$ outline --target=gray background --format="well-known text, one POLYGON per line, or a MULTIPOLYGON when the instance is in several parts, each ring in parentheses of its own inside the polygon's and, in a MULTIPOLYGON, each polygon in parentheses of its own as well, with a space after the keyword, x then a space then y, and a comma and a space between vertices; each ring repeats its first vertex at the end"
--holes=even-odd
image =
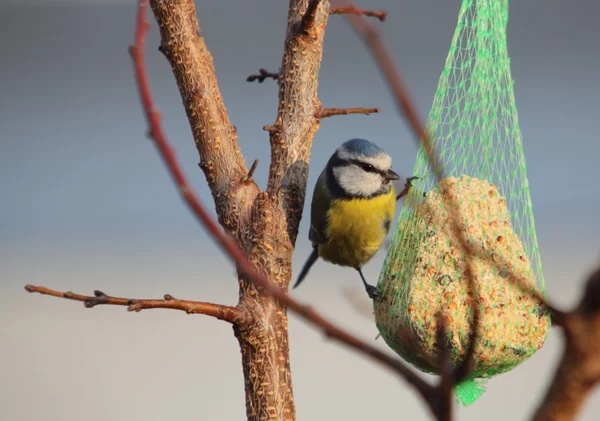
MULTIPOLYGON (((0 6, 0 180, 0 404, 6 421, 137 420, 240 420, 244 418, 243 385, 237 344, 228 325, 208 318, 164 311, 129 314, 122 308, 101 307, 88 311, 81 304, 25 294, 23 284, 31 283, 88 294, 95 288, 120 296, 158 297, 167 292, 175 296, 235 304, 237 289, 232 266, 182 204, 152 144, 147 140, 127 49, 133 38, 135 1, 118 2, 14 0, 0 6)), ((596 163, 600 150, 597 133, 600 57, 599 5, 594 0, 530 0, 511 4, 509 49, 537 228, 549 295, 555 303, 565 307, 577 302, 585 275, 598 263, 600 226, 597 220, 600 199, 596 163)), ((262 67, 278 70, 287 9, 287 1, 196 1, 201 27, 214 58, 222 93, 248 161, 261 159, 256 178, 264 188, 268 161, 267 134, 260 128, 273 122, 276 111, 276 84, 248 84, 244 77, 262 67)), ((292 369, 299 420, 430 419, 425 407, 402 381, 356 354, 330 342, 292 314, 290 324, 292 369)), ((332 16, 327 29, 319 95, 325 107, 381 106, 381 115, 340 117, 323 121, 314 143, 309 192, 328 156, 348 137, 366 137, 379 143, 393 156, 396 172, 409 176, 415 159, 415 145, 368 53, 342 17, 332 16)), ((460 0, 364 0, 359 6, 389 10, 389 19, 381 28, 423 116, 428 111, 456 22, 460 0)), ((488 391, 475 406, 459 409, 460 420, 523 420, 537 404, 560 353, 561 333, 553 330, 545 346, 524 365, 488 383, 488 391)), ((201 199, 214 211, 173 77, 165 59, 157 52, 158 36, 153 18, 147 52, 152 86, 169 138, 201 199)), ((363 301, 359 280, 352 271, 320 263, 315 266, 308 281, 293 294, 371 342, 377 333, 373 322, 356 310, 342 292, 349 288, 363 301)), ((303 221, 293 268, 297 273, 308 252, 307 217, 303 221)), ((600 394, 594 393, 581 419, 598 419, 600 394)), ((375 282, 385 253, 380 253, 366 269, 366 276, 375 282)), ((382 339, 374 343, 385 349, 382 339)))

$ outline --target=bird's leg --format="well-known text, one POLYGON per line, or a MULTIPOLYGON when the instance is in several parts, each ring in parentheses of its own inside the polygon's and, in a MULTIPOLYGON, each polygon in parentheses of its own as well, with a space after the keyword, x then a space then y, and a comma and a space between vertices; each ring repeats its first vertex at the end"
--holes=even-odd
POLYGON ((360 275, 366 291, 368 295, 372 300, 379 301, 383 299, 383 295, 378 292, 376 287, 367 283, 363 274, 360 268, 356 268, 356 269, 360 275))
POLYGON ((403 197, 407 195, 409 191, 412 186, 412 182, 420 177, 414 176, 408 178, 406 182, 402 191, 396 196, 396 200, 398 200, 403 197))

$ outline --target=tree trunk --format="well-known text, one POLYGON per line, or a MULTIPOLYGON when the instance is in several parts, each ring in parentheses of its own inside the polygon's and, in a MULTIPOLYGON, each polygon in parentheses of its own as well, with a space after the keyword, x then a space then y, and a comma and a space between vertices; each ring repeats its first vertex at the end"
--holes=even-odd
MULTIPOLYGON (((212 59, 200 31, 193 1, 151 0, 151 6, 161 32, 161 50, 169 60, 179 88, 201 160, 200 166, 204 172, 213 196, 220 224, 237 239, 257 269, 265 275, 271 283, 287 290, 292 276, 291 262, 305 199, 310 154, 313 138, 319 127, 320 102, 317 95, 318 77, 322 55, 323 36, 328 17, 329 3, 325 0, 290 0, 284 51, 278 78, 279 90, 279 106, 273 126, 267 126, 271 147, 271 160, 267 190, 263 193, 251 178, 237 142, 237 133, 231 124, 219 90, 212 59)), ((234 325, 234 332, 240 344, 244 377, 248 420, 295 420, 295 413, 289 356, 287 309, 274 298, 267 295, 240 276, 238 309, 250 314, 253 321, 249 326, 234 325)))

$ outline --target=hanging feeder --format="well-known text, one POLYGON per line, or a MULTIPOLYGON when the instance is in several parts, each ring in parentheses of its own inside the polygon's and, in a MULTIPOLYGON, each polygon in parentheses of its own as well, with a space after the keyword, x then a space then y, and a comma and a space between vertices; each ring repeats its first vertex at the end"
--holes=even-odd
POLYGON ((448 346, 451 365, 457 366, 463 361, 468 347, 473 306, 478 306, 480 318, 477 330, 474 371, 455 390, 460 403, 470 405, 483 393, 485 380, 512 369, 533 355, 544 344, 550 325, 549 315, 538 303, 518 286, 516 281, 536 288, 544 293, 544 281, 535 228, 507 49, 508 0, 463 0, 457 26, 428 118, 428 130, 446 171, 446 178, 437 182, 422 146, 419 150, 413 174, 419 176, 405 200, 378 282, 378 289, 386 297, 375 305, 376 324, 385 342, 408 362, 425 372, 439 374, 439 346, 448 346), (464 255, 452 225, 455 220, 476 256, 470 260, 464 255), (437 344, 438 314, 443 317, 447 333, 446 344, 437 344), (474 296, 469 295, 467 273, 469 263, 473 274, 474 296), (459 209, 452 209, 449 197, 454 197, 459 209))

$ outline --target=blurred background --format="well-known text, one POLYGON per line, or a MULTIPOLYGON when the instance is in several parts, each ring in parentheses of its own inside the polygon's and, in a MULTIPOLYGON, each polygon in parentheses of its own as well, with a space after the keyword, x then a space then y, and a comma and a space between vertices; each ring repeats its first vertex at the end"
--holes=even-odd
MULTIPOLYGON (((136 1, 1 0, 0 145, 0 406, 6 421, 195 420, 243 420, 245 411, 239 351, 229 325, 209 318, 159 310, 132 314, 114 306, 85 310, 81 304, 27 293, 22 288, 27 283, 90 294, 95 288, 117 296, 153 298, 169 293, 177 297, 233 304, 238 300, 234 268, 185 208, 145 130, 127 48, 133 40, 136 1)), ((548 292, 553 302, 566 309, 579 299, 584 279, 599 261, 600 201, 596 164, 600 151, 596 124, 599 116, 600 32, 597 25, 600 7, 594 0, 531 0, 511 4, 508 43, 537 229, 548 292)), ((221 91, 247 160, 261 159, 255 179, 265 187, 269 155, 268 137, 261 127, 275 120, 277 100, 275 82, 247 83, 244 78, 262 67, 278 71, 286 22, 287 1, 196 0, 199 21, 216 66, 221 91)), ((413 391, 395 376, 336 343, 332 343, 292 314, 290 318, 291 361, 298 420, 427 420, 429 413, 413 391)), ((367 137, 384 147, 393 157, 395 170, 405 177, 411 174, 416 154, 415 144, 368 52, 341 16, 332 16, 327 27, 318 95, 326 107, 381 107, 381 114, 324 119, 314 141, 308 194, 332 151, 349 137, 367 137)), ((362 0, 358 6, 390 12, 387 22, 380 26, 423 116, 427 115, 455 26, 461 0, 362 0)), ((561 351, 561 332, 552 331, 545 346, 526 363, 488 383, 488 391, 474 406, 458 409, 460 420, 526 420, 542 396, 561 351)), ((215 213, 169 63, 158 53, 158 31, 151 15, 147 57, 152 87, 168 135, 187 174, 205 204, 215 213)), ((378 333, 372 320, 357 311, 343 293, 348 290, 363 300, 361 283, 352 270, 319 263, 294 295, 366 340, 373 341, 378 333)), ((307 217, 303 219, 293 267, 296 274, 309 252, 307 217)), ((600 409, 600 392, 593 394, 580 419, 594 421, 600 409)), ((364 272, 375 283, 385 254, 380 252, 364 272)), ((387 348, 381 339, 373 343, 387 348)))

